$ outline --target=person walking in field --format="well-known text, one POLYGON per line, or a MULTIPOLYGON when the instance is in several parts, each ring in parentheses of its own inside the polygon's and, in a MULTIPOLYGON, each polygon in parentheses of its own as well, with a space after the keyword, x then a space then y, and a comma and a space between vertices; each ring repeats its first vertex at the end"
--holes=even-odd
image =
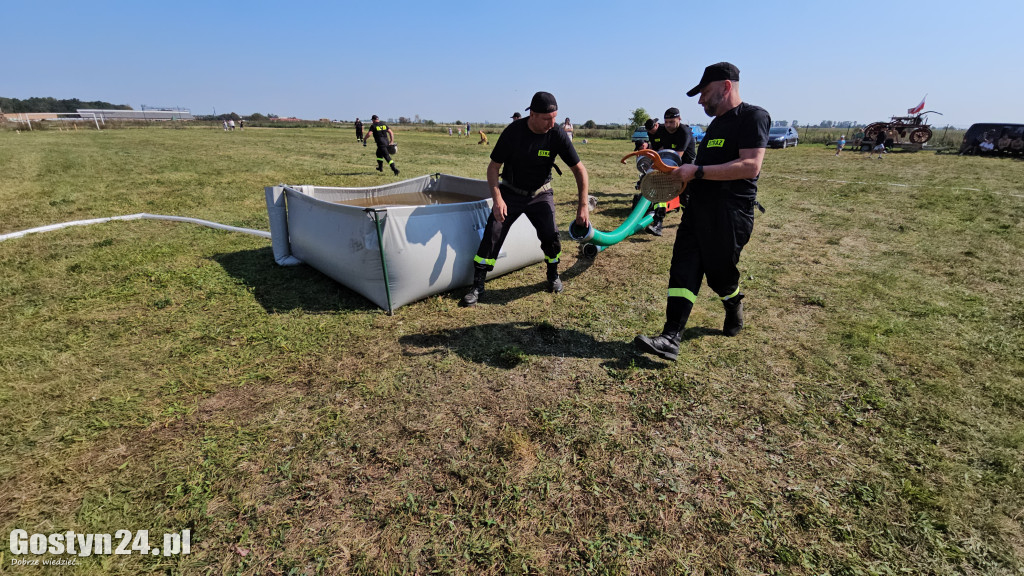
POLYGON ((660 334, 651 337, 640 335, 633 340, 639 350, 669 360, 677 359, 682 334, 703 280, 719 297, 725 309, 723 335, 736 336, 743 327, 742 293, 739 285, 740 273, 737 267, 741 252, 752 234, 758 181, 767 145, 771 120, 767 110, 742 101, 738 89, 739 69, 731 63, 722 62, 706 67, 700 82, 686 94, 691 97, 700 93, 699 103, 713 119, 697 149, 695 163, 681 165, 672 172, 672 179, 688 184, 689 202, 683 213, 673 250, 669 276, 665 324, 660 334))
POLYGON ((355 123, 355 129, 357 138, 357 142, 364 142, 363 133, 363 124, 359 118, 356 118, 355 123))
MULTIPOLYGON (((393 132, 387 125, 379 121, 377 114, 371 117, 372 123, 368 130, 374 139, 377 146, 376 151, 377 171, 382 172, 384 162, 387 162, 395 175, 399 175, 399 169, 397 168, 388 151, 388 146, 393 145, 394 141, 394 136, 393 132)), ((367 144, 364 138, 364 146, 367 144)))
POLYGON ((577 224, 589 228, 588 174, 576 151, 563 130, 555 123, 558 107, 554 96, 546 92, 536 92, 527 110, 531 112, 526 118, 514 121, 504 129, 490 155, 491 160, 487 168, 487 180, 493 200, 492 211, 488 218, 478 250, 474 258, 474 278, 472 288, 458 304, 463 307, 475 306, 483 294, 486 274, 493 269, 509 229, 520 216, 525 215, 536 229, 547 267, 547 292, 560 293, 563 288, 558 272, 561 250, 560 238, 555 216, 551 171, 557 156, 561 158, 574 174, 578 191, 577 224))

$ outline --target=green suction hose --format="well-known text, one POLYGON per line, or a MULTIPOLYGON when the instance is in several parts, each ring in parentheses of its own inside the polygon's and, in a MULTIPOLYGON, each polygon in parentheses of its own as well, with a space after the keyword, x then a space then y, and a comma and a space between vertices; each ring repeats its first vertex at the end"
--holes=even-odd
POLYGON ((646 198, 640 197, 639 201, 627 219, 615 230, 607 233, 599 231, 591 226, 585 229, 579 226, 574 221, 569 228, 569 234, 571 238, 583 244, 591 244, 603 248, 616 244, 648 226, 653 220, 653 214, 647 214, 651 204, 646 198))

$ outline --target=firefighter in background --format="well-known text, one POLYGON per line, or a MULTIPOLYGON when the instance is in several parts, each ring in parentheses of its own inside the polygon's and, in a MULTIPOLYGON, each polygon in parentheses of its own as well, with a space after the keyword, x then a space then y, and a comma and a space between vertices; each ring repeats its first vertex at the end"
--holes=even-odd
MULTIPOLYGON (((369 132, 373 137, 377 146, 376 153, 377 166, 376 170, 382 172, 384 162, 387 162, 395 175, 399 175, 399 169, 397 168, 388 151, 388 146, 393 145, 394 141, 394 136, 392 131, 387 125, 380 121, 376 114, 371 117, 372 123, 369 128, 369 132)), ((364 138, 363 144, 365 147, 366 141, 364 138)))
MULTIPOLYGON (((657 151, 664 149, 670 149, 676 151, 680 156, 682 164, 692 164, 695 157, 695 143, 690 126, 681 124, 679 109, 672 107, 665 111, 663 123, 655 129, 654 133, 649 135, 651 149, 657 151)), ((667 211, 668 203, 658 203, 654 208, 654 216, 652 222, 644 231, 656 236, 662 236, 663 221, 667 211)))

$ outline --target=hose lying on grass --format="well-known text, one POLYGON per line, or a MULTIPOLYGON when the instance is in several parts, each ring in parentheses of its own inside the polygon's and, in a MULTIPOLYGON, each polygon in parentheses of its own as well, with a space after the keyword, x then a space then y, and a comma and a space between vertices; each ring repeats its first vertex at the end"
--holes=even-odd
POLYGON ((244 233, 269 239, 271 238, 270 232, 231 226, 201 219, 175 216, 143 213, 136 214, 75 221, 49 225, 0 235, 0 242, 25 236, 29 234, 52 231, 73 226, 82 226, 120 220, 132 220, 147 219, 194 223, 216 229, 234 232, 244 233))

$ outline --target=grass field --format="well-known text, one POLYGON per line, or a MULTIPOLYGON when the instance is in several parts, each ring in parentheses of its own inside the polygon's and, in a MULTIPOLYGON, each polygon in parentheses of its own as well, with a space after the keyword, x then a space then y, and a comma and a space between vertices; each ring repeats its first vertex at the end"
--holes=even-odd
MULTIPOLYGON (((1024 574, 1024 164, 1018 161, 929 154, 892 154, 880 160, 803 145, 767 153, 759 191, 766 208, 741 261, 748 325, 737 339, 720 336, 722 309, 706 288, 699 297, 677 363, 665 363, 633 352, 632 338, 661 328, 676 213, 662 238, 634 237, 586 262, 565 239, 564 294, 543 293, 544 268, 535 266, 495 279, 477 309, 457 308, 461 291, 430 298, 387 314, 312 269, 276 267, 267 240, 177 223, 137 220, 66 229, 0 243, 0 571, 35 573, 42 568, 12 566, 10 531, 112 533, 121 529, 193 533, 189 556, 86 556, 62 573, 283 574, 1024 574)), ((359 146, 349 132, 326 129, 148 129, 0 134, 0 233, 71 220, 144 212, 195 217, 267 230, 262 187, 279 183, 356 187, 397 180, 373 171, 372 149, 359 146)), ((402 177, 438 172, 483 178, 489 149, 464 138, 397 132, 402 177)), ((625 141, 595 140, 578 146, 600 203, 593 219, 601 230, 616 227, 628 213, 636 170, 617 162, 632 147, 625 141)), ((568 174, 554 182, 562 229, 574 214, 574 183, 568 174)))

